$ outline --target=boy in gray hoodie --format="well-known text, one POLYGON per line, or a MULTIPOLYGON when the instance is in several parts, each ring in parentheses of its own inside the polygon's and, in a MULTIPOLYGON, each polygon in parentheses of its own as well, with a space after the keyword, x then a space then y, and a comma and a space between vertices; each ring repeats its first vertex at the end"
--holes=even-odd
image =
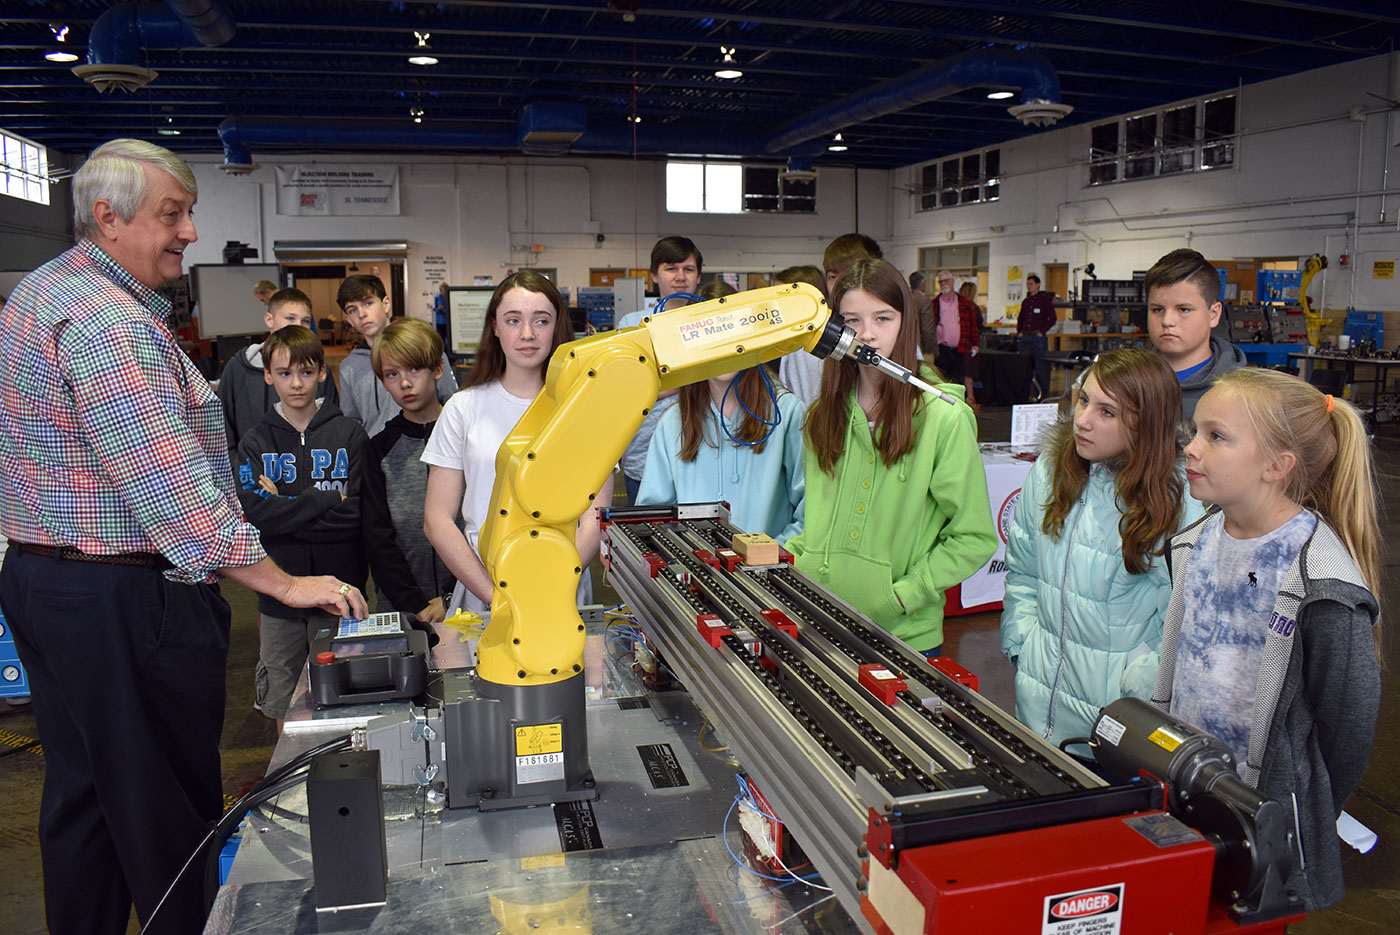
MULTIPOLYGON (((374 374, 370 355, 380 335, 392 320, 392 308, 383 283, 377 275, 357 274, 344 280, 338 290, 337 301, 345 316, 363 339, 340 365, 341 408, 345 415, 362 424, 371 437, 376 436, 401 409, 374 374)), ((459 389, 445 352, 441 356, 442 375, 437 381, 437 396, 441 402, 459 389)))
MULTIPOLYGON (((225 364, 217 392, 224 410, 231 460, 243 436, 262 421, 264 415, 278 400, 277 395, 263 377, 264 363, 261 351, 264 341, 249 346, 236 354, 225 364)), ((312 328, 312 301, 304 292, 293 287, 271 292, 264 318, 270 333, 292 324, 312 328)), ((334 379, 329 377, 317 387, 316 398, 338 403, 339 397, 334 379)))

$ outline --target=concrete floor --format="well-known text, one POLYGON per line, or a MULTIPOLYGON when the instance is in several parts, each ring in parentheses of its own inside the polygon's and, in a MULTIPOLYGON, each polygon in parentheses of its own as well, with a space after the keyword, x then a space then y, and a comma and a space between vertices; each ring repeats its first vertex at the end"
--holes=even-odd
MULTIPOLYGON (((1388 670, 1371 763, 1361 787, 1347 806, 1350 813, 1379 833, 1380 841, 1372 852, 1363 856, 1345 847, 1343 858, 1349 893, 1341 904, 1289 929, 1293 932, 1321 935, 1400 931, 1400 739, 1390 727, 1400 726, 1400 692, 1394 675, 1400 671, 1400 636, 1396 636, 1387 645, 1388 670)), ((0 931, 20 935, 45 931, 36 825, 45 762, 40 752, 24 751, 0 758, 0 906, 0 931)), ((226 800, 231 802, 260 778, 273 750, 274 725, 252 708, 253 672, 257 656, 256 611, 252 593, 228 583, 223 590, 234 610, 234 623, 228 667, 228 703, 222 746, 226 800)), ((1010 668, 1000 655, 995 613, 951 619, 945 630, 945 652, 981 676, 983 692, 999 704, 1011 710, 1010 668)), ((1400 503, 1400 431, 1386 426, 1375 441, 1383 503, 1400 503)), ((0 755, 37 737, 34 720, 27 710, 0 704, 0 755)), ((985 407, 978 416, 982 441, 1002 441, 1009 438, 1010 410, 985 407)), ((1385 557, 1383 606, 1392 609, 1400 607, 1400 578, 1394 574, 1399 556, 1388 550, 1385 557)), ((1382 532, 1385 542, 1400 533, 1395 516, 1382 515, 1382 532)), ((612 592, 604 587, 597 599, 606 600, 612 592)))

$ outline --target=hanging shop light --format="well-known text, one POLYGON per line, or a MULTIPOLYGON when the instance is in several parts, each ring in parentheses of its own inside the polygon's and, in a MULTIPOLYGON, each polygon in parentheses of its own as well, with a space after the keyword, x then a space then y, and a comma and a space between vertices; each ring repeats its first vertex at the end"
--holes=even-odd
POLYGON ((421 124, 424 113, 423 109, 415 106, 410 108, 410 116, 415 124, 421 124))
POLYGON ((848 147, 841 132, 837 132, 828 147, 829 152, 843 152, 847 151, 848 147))
POLYGON ((428 44, 429 32, 421 32, 414 30, 417 43, 416 52, 408 58, 410 64, 422 66, 430 66, 438 64, 439 59, 429 54, 430 48, 428 44))
MULTIPOLYGON (((70 63, 78 60, 79 56, 71 51, 66 47, 61 47, 45 53, 44 58, 49 61, 59 63, 70 63)), ((60 44, 65 43, 69 30, 69 26, 49 24, 55 41, 60 44)))
POLYGON ((734 57, 736 51, 736 47, 728 47, 720 45, 721 57, 719 66, 713 75, 719 79, 731 80, 741 78, 744 74, 737 66, 737 61, 734 57))
POLYGON ((1014 91, 1004 90, 995 90, 997 91, 992 91, 987 94, 987 99, 992 100, 1002 100, 1009 99, 1015 96, 1014 91))

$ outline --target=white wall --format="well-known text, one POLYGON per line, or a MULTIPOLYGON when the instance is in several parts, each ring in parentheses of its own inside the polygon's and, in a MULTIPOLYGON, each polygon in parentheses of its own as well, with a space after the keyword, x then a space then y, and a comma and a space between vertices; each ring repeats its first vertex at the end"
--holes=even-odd
POLYGON ((1392 55, 1378 57, 1244 87, 1241 92, 1239 141, 1234 168, 1180 176, 1089 187, 1087 181, 1088 125, 1052 130, 1002 145, 1001 163, 1004 176, 999 202, 917 212, 917 165, 894 172, 893 232, 885 255, 902 268, 913 266, 920 246, 988 241, 991 255, 989 313, 992 317, 1006 307, 1007 266, 1023 264, 1028 272, 1049 263, 1094 264, 1101 278, 1126 279, 1171 249, 1189 245, 1213 260, 1326 255, 1331 266, 1309 293, 1326 308, 1400 309, 1400 281, 1372 278, 1372 261, 1400 259, 1400 153, 1393 155, 1389 180, 1384 177, 1384 159, 1400 135, 1400 115, 1390 125, 1374 94, 1394 100, 1400 90, 1390 72, 1392 55), (1388 187, 1384 223, 1380 222, 1381 196, 1355 198, 1357 192, 1378 192, 1388 187), (1343 252, 1353 261, 1347 269, 1338 264, 1343 252), (1351 227, 1359 211, 1359 231, 1351 227))
POLYGON ((506 270, 528 265, 558 269, 559 284, 573 289, 587 285, 590 268, 648 267, 651 245, 662 236, 678 234, 692 238, 703 253, 706 269, 778 270, 794 264, 820 264, 823 249, 833 238, 856 228, 882 241, 890 232, 889 172, 828 168, 821 169, 816 216, 669 214, 665 209, 664 162, 593 159, 454 159, 425 156, 406 161, 381 157, 310 154, 264 161, 262 169, 243 177, 226 176, 215 157, 191 158, 200 187, 196 218, 201 240, 186 251, 186 264, 220 262, 224 242, 237 239, 259 248, 259 261, 272 260, 275 240, 384 240, 409 242, 408 313, 426 318, 433 298, 417 262, 424 255, 445 255, 453 284, 470 284, 476 275, 489 275, 498 282, 506 270), (401 214, 393 217, 289 217, 276 214, 274 166, 313 162, 399 164, 401 214), (533 243, 544 246, 541 254, 528 251, 533 243))

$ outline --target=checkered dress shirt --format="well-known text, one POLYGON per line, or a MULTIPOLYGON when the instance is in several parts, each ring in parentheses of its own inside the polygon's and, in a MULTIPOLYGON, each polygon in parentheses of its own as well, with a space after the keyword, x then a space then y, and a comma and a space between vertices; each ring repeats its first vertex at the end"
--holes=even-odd
POLYGON ((0 531, 14 542, 75 547, 87 553, 159 552, 172 563, 169 579, 190 583, 216 580, 216 568, 252 564, 265 556, 257 530, 245 520, 233 488, 222 407, 206 381, 179 348, 165 322, 171 303, 140 282, 92 242, 85 240, 23 279, 0 312, 0 531))

